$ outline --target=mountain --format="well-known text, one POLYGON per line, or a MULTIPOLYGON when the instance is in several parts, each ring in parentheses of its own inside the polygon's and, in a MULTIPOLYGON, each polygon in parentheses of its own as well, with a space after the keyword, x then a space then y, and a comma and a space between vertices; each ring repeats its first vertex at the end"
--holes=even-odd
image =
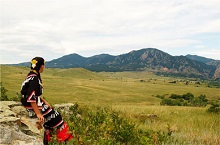
POLYGON ((46 62, 46 66, 48 67, 57 68, 75 68, 84 66, 86 64, 84 64, 87 59, 86 58, 74 53, 75 54, 72 54, 66 55, 60 58, 52 60, 53 61, 46 62))
POLYGON ((191 55, 190 54, 186 55, 187 58, 201 62, 202 62, 208 65, 215 66, 216 67, 215 70, 213 77, 215 79, 220 78, 220 60, 216 60, 212 59, 199 56, 195 55, 191 55))
POLYGON ((187 57, 187 58, 198 61, 202 62, 208 65, 212 65, 216 66, 220 64, 220 60, 216 60, 212 59, 199 56, 195 55, 191 55, 189 54, 185 56, 187 57))
POLYGON ((142 49, 123 54, 117 56, 113 56, 108 54, 103 54, 97 55, 90 57, 84 57, 77 54, 69 54, 57 59, 55 59, 46 63, 46 67, 55 68, 72 68, 81 67, 93 71, 109 71, 113 72, 118 71, 143 71, 145 70, 152 71, 160 75, 171 75, 187 77, 213 78, 219 78, 220 76, 219 72, 220 66, 216 65, 210 62, 215 62, 215 60, 207 59, 202 57, 189 55, 185 56, 173 56, 169 54, 154 48, 145 48, 142 49))

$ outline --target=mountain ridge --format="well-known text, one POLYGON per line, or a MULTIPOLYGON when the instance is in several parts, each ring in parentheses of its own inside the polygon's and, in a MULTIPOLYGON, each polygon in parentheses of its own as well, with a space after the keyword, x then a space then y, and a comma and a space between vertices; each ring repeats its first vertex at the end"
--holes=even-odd
POLYGON ((214 60, 216 59, 201 57, 203 56, 193 55, 187 54, 186 57, 194 60, 202 62, 209 65, 219 65, 220 64, 220 60, 214 60))
MULTIPOLYGON (((204 57, 190 55, 182 56, 173 56, 167 53, 155 48, 142 48, 144 49, 130 51, 130 52, 114 56, 107 54, 102 54, 96 55, 89 57, 84 57, 78 54, 74 53, 67 55, 61 57, 47 62, 46 66, 50 68, 72 68, 81 67, 89 70, 98 72, 103 71, 108 71, 112 72, 121 71, 140 71, 149 70, 161 75, 168 75, 170 74, 180 76, 188 77, 213 78, 215 79, 220 77, 220 60, 209 59, 204 57)), ((21 63, 16 65, 22 65, 21 63)))

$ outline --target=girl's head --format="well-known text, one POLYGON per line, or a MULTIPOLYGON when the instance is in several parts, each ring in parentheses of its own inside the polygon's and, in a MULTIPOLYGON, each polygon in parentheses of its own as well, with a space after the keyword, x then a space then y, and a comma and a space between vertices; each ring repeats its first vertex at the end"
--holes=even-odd
POLYGON ((40 73, 43 72, 45 63, 45 60, 41 57, 36 57, 32 59, 31 62, 31 70, 35 70, 40 73))

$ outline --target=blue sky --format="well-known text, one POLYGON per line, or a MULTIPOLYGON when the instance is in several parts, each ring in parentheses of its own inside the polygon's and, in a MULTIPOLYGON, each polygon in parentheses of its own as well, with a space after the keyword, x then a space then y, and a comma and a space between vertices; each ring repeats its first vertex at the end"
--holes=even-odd
POLYGON ((0 64, 11 63, 17 63, 30 61, 34 56, 42 56, 48 61, 58 58, 71 53, 76 53, 85 57, 106 53, 113 55, 117 55, 144 48, 156 48, 172 55, 183 55, 192 54, 220 60, 220 0, 179 0, 167 0, 169 1, 160 0, 69 0, 1 0, 1 55, 0 64))

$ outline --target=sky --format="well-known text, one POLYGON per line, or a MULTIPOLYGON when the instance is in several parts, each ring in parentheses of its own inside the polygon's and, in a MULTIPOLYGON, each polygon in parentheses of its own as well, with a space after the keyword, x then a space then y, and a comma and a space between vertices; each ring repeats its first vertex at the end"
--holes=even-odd
POLYGON ((100 54, 120 55, 134 50, 138 50, 144 48, 156 48, 171 55, 176 56, 191 54, 220 60, 220 0, 127 0, 18 0, 0 0, 1 10, 1 22, 0 45, 1 51, 0 64, 15 64, 30 61, 33 57, 38 56, 44 57, 46 61, 53 60, 72 53, 76 53, 84 57, 88 57, 100 54))

